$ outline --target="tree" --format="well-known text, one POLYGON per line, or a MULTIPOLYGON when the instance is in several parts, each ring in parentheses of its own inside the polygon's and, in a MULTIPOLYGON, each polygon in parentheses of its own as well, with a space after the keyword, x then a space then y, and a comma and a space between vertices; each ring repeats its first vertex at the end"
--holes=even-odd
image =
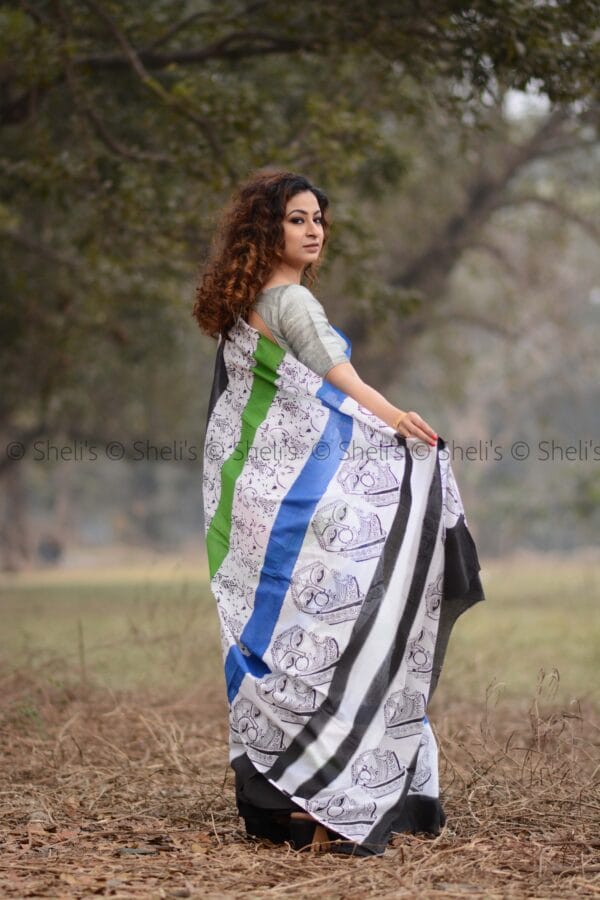
MULTIPOLYGON (((352 258, 369 243, 369 230, 356 214, 357 204, 379 201, 406 180, 430 119, 445 116, 449 132, 457 121, 473 134, 490 127, 490 111, 507 88, 535 85, 557 108, 552 121, 591 116, 598 100, 598 7, 594 0, 560 3, 498 2, 407 4, 395 0, 318 3, 309 1, 292 10, 279 0, 209 2, 156 0, 141 5, 118 0, 24 0, 0 4, 0 324, 5 344, 0 376, 0 432, 27 445, 47 431, 84 439, 136 435, 149 427, 166 434, 174 429, 181 408, 171 401, 183 383, 199 408, 203 398, 196 372, 178 369, 190 327, 191 276, 206 250, 215 216, 236 181, 254 168, 272 165, 303 170, 339 198, 334 252, 352 258), (411 134, 417 138, 401 144, 399 137, 411 134)), ((477 233, 476 223, 511 183, 506 171, 495 185, 471 183, 471 206, 449 215, 447 233, 436 238, 446 253, 435 284, 429 263, 436 244, 423 244, 421 256, 365 290, 367 304, 398 293, 398 313, 415 331, 428 325, 417 313, 419 295, 432 290, 440 297, 452 266, 477 233)), ((349 324, 358 358, 365 357, 366 375, 382 385, 363 312, 349 324)), ((209 377, 209 360, 198 365, 209 377)))
MULTIPOLYGON (((449 128, 444 110, 439 110, 416 137, 423 175, 420 185, 404 186, 402 202, 392 198, 393 217, 382 219, 383 202, 377 199, 379 221, 390 238, 382 240, 379 256, 374 256, 371 272, 383 270, 378 302, 355 310, 346 320, 346 331, 357 344, 357 359, 361 368, 382 388, 393 383, 395 376, 392 351, 407 360, 420 336, 452 319, 470 328, 487 330, 510 339, 517 334, 504 319, 481 309, 449 312, 447 305, 449 283, 455 269, 467 252, 477 252, 490 257, 506 271, 511 271, 511 258, 488 236, 495 220, 512 211, 538 208, 551 218, 573 223, 584 238, 600 243, 600 226, 597 201, 590 197, 590 187, 600 170, 599 107, 594 105, 577 115, 563 108, 515 122, 506 117, 506 93, 487 107, 486 127, 477 130, 459 125, 449 128), (410 241, 404 238, 403 225, 407 218, 412 222, 410 241), (431 204, 431 178, 436 178, 435 205, 431 204), (439 147, 435 137, 444 132, 445 142, 439 147), (370 333, 377 333, 377 341, 364 341, 370 333), (424 217, 415 216, 415 209, 426 209, 424 217), (389 352, 384 351, 388 335, 389 352)), ((412 141, 408 134, 398 140, 412 141)))

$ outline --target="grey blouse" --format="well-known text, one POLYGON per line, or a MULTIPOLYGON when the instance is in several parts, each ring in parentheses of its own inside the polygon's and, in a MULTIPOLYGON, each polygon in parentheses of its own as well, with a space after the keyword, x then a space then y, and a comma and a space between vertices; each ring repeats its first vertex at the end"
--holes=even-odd
POLYGON ((330 324, 323 306, 309 289, 299 284, 292 283, 263 289, 257 296, 253 307, 269 327, 277 343, 304 364, 323 378, 334 365, 349 361, 345 351, 346 343, 330 324))

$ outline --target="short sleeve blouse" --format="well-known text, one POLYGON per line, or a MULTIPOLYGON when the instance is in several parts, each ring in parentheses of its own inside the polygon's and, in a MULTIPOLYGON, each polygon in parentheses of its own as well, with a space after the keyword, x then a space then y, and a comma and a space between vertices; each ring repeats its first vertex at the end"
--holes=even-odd
POLYGON ((278 344, 323 378, 333 366, 348 361, 345 341, 329 322, 324 307, 308 288, 298 284, 287 284, 265 289, 258 294, 253 308, 263 319, 269 327, 278 344))

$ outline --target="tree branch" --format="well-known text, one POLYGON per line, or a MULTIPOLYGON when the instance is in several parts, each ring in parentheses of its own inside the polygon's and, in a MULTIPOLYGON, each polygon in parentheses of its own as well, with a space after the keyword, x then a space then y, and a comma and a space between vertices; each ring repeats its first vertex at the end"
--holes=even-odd
MULTIPOLYGON (((157 70, 164 68, 174 63, 179 64, 201 63, 213 59, 225 59, 233 61, 255 55, 273 53, 286 53, 302 50, 322 49, 325 43, 313 37, 308 39, 284 38, 262 31, 246 30, 232 33, 221 39, 203 47, 176 50, 166 53, 157 53, 150 50, 142 50, 136 53, 137 59, 142 66, 148 69, 157 70), (253 44, 243 43, 249 41, 258 42, 253 44)), ((131 64, 129 53, 124 51, 124 55, 113 53, 99 53, 83 55, 74 57, 74 62, 78 65, 112 69, 125 67, 131 64)), ((85 0, 91 4, 95 0, 85 0)))
POLYGON ((517 340, 521 335, 520 331, 506 326, 501 323, 493 321, 478 313, 455 311, 448 311, 444 316, 440 315, 435 315, 428 318, 424 324, 427 328, 434 327, 440 328, 456 322, 465 324, 500 336, 505 339, 517 340))
POLYGON ((512 264, 506 253, 497 246, 487 241, 481 240, 476 240, 469 243, 468 249, 476 251, 482 251, 490 256, 499 263, 509 275, 516 276, 517 272, 515 268, 512 264))
POLYGON ((96 133, 100 139, 114 154, 125 158, 135 162, 150 162, 166 164, 175 164, 175 158, 165 154, 151 152, 129 147, 118 141, 111 135, 104 124, 95 111, 90 106, 86 104, 84 111, 94 126, 96 133))
MULTIPOLYGON (((176 50, 166 53, 157 53, 150 49, 138 51, 135 55, 140 65, 148 70, 159 70, 173 64, 189 65, 202 63, 212 59, 236 61, 259 55, 291 53, 301 50, 317 50, 326 48, 326 43, 315 38, 308 39, 280 38, 265 32, 251 31, 241 31, 229 35, 222 39, 204 47, 176 50), (260 40, 257 44, 235 46, 235 41, 260 40)), ((59 75, 49 84, 37 85, 13 100, 0 104, 0 120, 4 125, 16 124, 26 119, 33 103, 66 79, 59 75)), ((127 54, 105 53, 93 53, 85 55, 73 55, 70 62, 77 67, 90 67, 94 69, 118 69, 131 67, 131 60, 127 54)), ((196 118, 192 120, 200 127, 208 130, 207 140, 211 142, 210 123, 196 118)), ((176 99, 167 94, 169 105, 174 106, 176 99)), ((217 150, 217 159, 222 159, 222 150, 217 150)), ((189 110, 185 111, 190 118, 189 110)))
MULTIPOLYGON (((430 306, 437 306, 446 295, 448 279, 461 255, 472 246, 481 245, 482 230, 496 208, 511 202, 507 195, 507 187, 518 171, 534 159, 548 143, 555 140, 568 116, 564 110, 558 108, 545 119, 528 141, 521 145, 509 148, 503 165, 496 166, 492 174, 480 171, 467 188, 467 200, 462 209, 449 216, 444 225, 417 257, 408 263, 389 283, 395 287, 419 290, 429 301, 430 306)), ((372 354, 369 345, 369 335, 372 330, 367 314, 358 312, 352 323, 357 339, 355 348, 359 363, 363 362, 379 384, 384 385, 393 371, 388 354, 372 354)), ((406 346, 425 331, 431 319, 425 320, 418 313, 400 321, 402 343, 406 346)))
POLYGON ((533 195, 509 196, 499 198, 494 204, 494 209, 519 205, 530 204, 535 204, 543 206, 563 218, 576 224, 586 231, 591 238, 596 242, 600 242, 600 229, 590 221, 573 210, 569 209, 557 200, 532 194, 533 195))
POLYGON ((588 151, 592 148, 598 146, 598 140, 585 140, 581 140, 566 142, 560 142, 542 149, 538 154, 539 157, 551 157, 584 149, 588 151))
POLYGON ((211 14, 206 12, 196 12, 175 23, 151 43, 143 50, 138 52, 141 57, 147 56, 153 52, 158 47, 166 43, 174 36, 194 22, 200 19, 207 19, 211 14))
POLYGON ((564 110, 558 109, 547 117, 528 141, 516 148, 512 147, 500 171, 492 176, 484 173, 476 178, 468 187, 467 201, 462 210, 450 216, 442 229, 422 252, 405 269, 392 279, 392 285, 399 287, 417 287, 430 296, 442 296, 446 281, 458 258, 473 240, 478 240, 483 226, 489 219, 491 214, 502 201, 509 183, 520 169, 536 157, 547 141, 554 139, 568 115, 564 110))
MULTIPOLYGON (((196 12, 175 23, 157 38, 142 51, 139 51, 140 55, 146 54, 167 43, 170 39, 196 21, 200 19, 208 20, 216 15, 214 11, 212 12, 196 12)), ((227 17, 222 16, 217 10, 218 21, 220 26, 234 22, 237 20, 248 21, 249 17, 262 7, 267 6, 267 0, 257 0, 257 2, 250 3, 245 9, 240 12, 227 17)))
POLYGON ((23 9, 36 23, 47 26, 51 26, 51 20, 40 11, 31 6, 31 4, 25 0, 19 0, 19 4, 23 9))
POLYGON ((200 130, 211 149, 215 159, 224 169, 232 183, 237 182, 237 173, 227 158, 225 152, 216 137, 211 123, 207 119, 196 114, 169 93, 147 70, 143 62, 124 34, 111 17, 96 0, 85 0, 86 3, 106 24, 124 53, 128 64, 143 84, 147 88, 167 105, 196 125, 200 130))

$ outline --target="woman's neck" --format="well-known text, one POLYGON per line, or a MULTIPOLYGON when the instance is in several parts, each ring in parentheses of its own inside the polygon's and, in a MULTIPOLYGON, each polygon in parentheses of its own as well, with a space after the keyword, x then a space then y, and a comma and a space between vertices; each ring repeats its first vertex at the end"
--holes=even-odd
POLYGON ((272 272, 263 286, 263 289, 292 283, 301 284, 303 269, 297 270, 290 266, 280 265, 272 272))

